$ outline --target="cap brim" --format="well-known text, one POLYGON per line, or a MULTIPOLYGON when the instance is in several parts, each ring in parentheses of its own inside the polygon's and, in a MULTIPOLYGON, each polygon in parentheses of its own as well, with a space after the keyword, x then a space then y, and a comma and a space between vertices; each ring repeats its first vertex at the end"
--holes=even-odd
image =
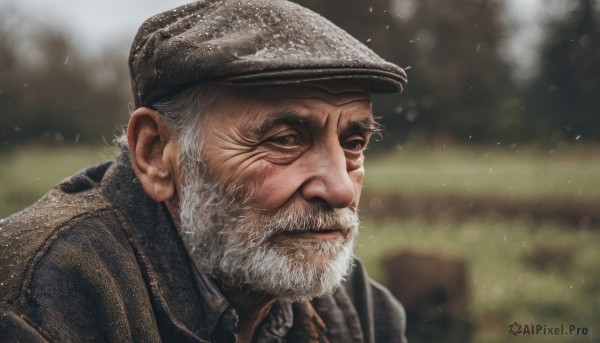
POLYGON ((263 86, 272 85, 295 84, 309 82, 313 82, 337 80, 347 80, 350 82, 356 82, 366 87, 368 91, 375 93, 382 93, 401 92, 407 81, 406 75, 367 68, 362 69, 350 68, 327 68, 311 69, 303 68, 301 69, 294 69, 263 71, 230 77, 221 80, 217 83, 237 85, 258 85, 263 86))

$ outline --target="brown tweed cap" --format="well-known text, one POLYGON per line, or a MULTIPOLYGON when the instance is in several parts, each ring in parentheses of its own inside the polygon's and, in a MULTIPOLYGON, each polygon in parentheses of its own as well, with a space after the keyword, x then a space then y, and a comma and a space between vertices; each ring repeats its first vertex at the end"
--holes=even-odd
POLYGON ((403 69, 382 59, 370 49, 323 17, 294 3, 283 0, 202 0, 151 17, 140 28, 134 40, 130 54, 129 63, 134 97, 136 107, 150 106, 160 98, 174 93, 193 84, 208 82, 236 85, 273 85, 324 80, 343 79, 360 81, 372 92, 400 92, 408 80, 403 69))

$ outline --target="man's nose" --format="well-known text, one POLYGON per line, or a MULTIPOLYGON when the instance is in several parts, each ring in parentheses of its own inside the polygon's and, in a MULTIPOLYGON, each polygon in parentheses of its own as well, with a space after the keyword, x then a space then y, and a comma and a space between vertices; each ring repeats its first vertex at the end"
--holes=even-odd
POLYGON ((354 202, 355 194, 354 185, 348 171, 344 152, 336 139, 336 142, 328 144, 312 153, 307 165, 307 170, 309 176, 302 186, 301 193, 304 198, 309 201, 315 203, 325 203, 328 207, 335 208, 343 208, 348 207, 354 202))

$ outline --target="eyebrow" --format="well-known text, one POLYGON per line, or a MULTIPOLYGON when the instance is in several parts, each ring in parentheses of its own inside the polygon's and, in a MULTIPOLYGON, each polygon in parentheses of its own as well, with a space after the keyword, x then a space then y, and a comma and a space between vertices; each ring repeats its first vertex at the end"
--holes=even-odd
POLYGON ((353 130, 361 131, 365 131, 373 133, 378 133, 383 130, 383 126, 376 121, 379 118, 369 117, 364 119, 356 121, 351 122, 346 130, 347 131, 355 131, 353 130))
MULTIPOLYGON (((265 134, 271 129, 278 126, 284 125, 292 127, 310 126, 313 121, 314 120, 293 111, 288 110, 277 113, 269 119, 262 122, 256 127, 250 130, 259 137, 265 134)), ((364 131, 374 133, 382 132, 383 126, 376 121, 377 118, 369 117, 359 120, 350 122, 345 131, 364 131)))
POLYGON ((263 121, 256 127, 250 131, 260 137, 266 133, 271 129, 278 126, 285 125, 292 127, 305 126, 311 123, 311 120, 293 111, 286 110, 278 113, 268 119, 263 121))

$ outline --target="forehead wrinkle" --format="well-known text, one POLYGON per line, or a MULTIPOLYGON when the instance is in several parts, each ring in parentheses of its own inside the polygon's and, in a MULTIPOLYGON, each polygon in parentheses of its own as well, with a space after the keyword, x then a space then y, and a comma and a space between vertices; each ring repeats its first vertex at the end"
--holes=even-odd
POLYGON ((216 136, 223 138, 228 138, 227 135, 232 134, 238 139, 248 142, 252 142, 256 143, 255 139, 252 135, 253 131, 246 128, 258 127, 262 121, 262 114, 265 110, 265 104, 261 102, 248 101, 243 98, 231 96, 232 102, 224 103, 220 104, 225 108, 216 108, 206 119, 207 124, 213 124, 214 127, 211 126, 216 136))
MULTIPOLYGON (((254 120, 247 121, 243 131, 251 137, 260 137, 275 126, 284 125, 292 127, 303 127, 322 126, 332 112, 349 114, 343 117, 353 116, 360 112, 371 117, 371 103, 367 94, 359 92, 344 92, 345 96, 341 96, 337 93, 327 92, 332 95, 324 97, 324 90, 315 88, 321 96, 306 93, 306 88, 302 88, 305 94, 292 95, 288 90, 274 90, 268 94, 263 94, 257 98, 247 99, 251 103, 259 106, 250 110, 246 110, 246 115, 253 113, 254 120), (323 109, 319 102, 328 104, 323 109)), ((338 118, 338 123, 343 119, 338 118)))
MULTIPOLYGON (((272 128, 281 125, 286 125, 292 127, 311 127, 318 126, 321 124, 326 124, 330 121, 331 117, 328 112, 322 116, 321 113, 317 113, 309 109, 309 114, 303 114, 290 110, 284 110, 276 113, 263 120, 255 127, 251 129, 251 133, 259 137, 263 135, 272 128), (324 123, 320 121, 324 119, 324 123)), ((343 131, 355 129, 360 129, 372 132, 379 132, 380 125, 375 120, 370 112, 367 113, 368 117, 361 119, 348 121, 344 127, 340 127, 344 119, 343 115, 337 118, 336 126, 343 131)), ((343 110, 338 111, 343 112, 343 110)))

